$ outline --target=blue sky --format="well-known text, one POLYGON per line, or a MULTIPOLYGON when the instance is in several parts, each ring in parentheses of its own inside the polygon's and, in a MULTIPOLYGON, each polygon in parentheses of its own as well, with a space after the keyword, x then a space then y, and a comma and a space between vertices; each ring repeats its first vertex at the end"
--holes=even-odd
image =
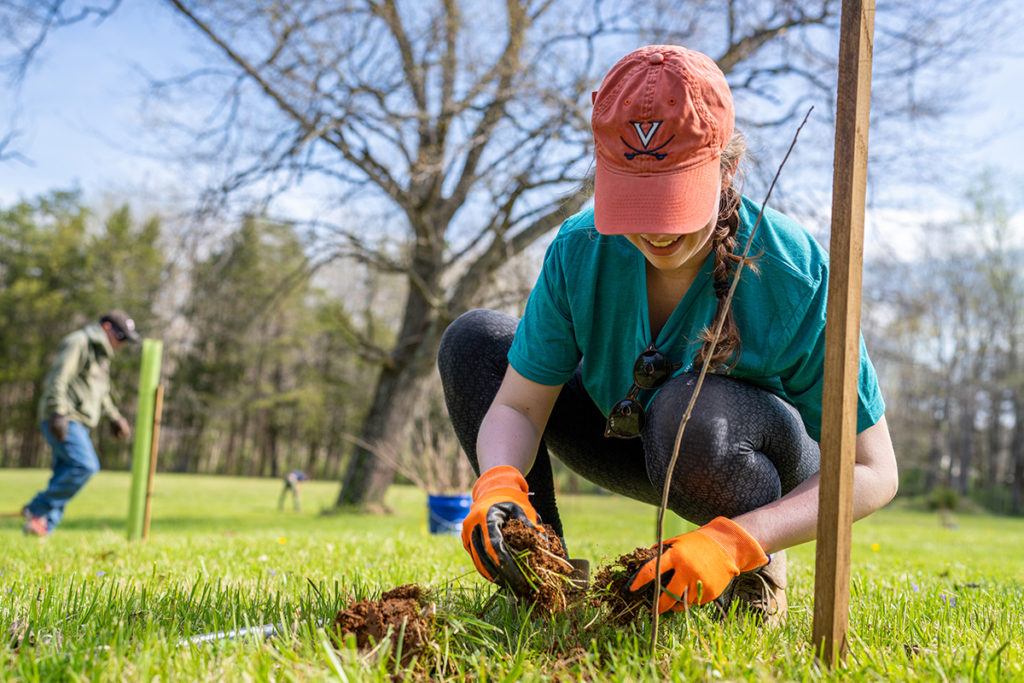
MULTIPOLYGON (((180 73, 195 62, 194 49, 197 39, 185 24, 161 6, 149 3, 127 2, 112 17, 101 23, 88 22, 63 29, 51 37, 19 90, 0 99, 0 131, 19 130, 13 146, 30 161, 26 164, 15 161, 0 162, 0 205, 55 189, 80 188, 91 202, 106 196, 127 195, 159 206, 161 197, 187 189, 169 164, 140 154, 139 149, 157 149, 159 144, 142 118, 142 94, 146 84, 139 70, 156 77, 180 73)), ((986 165, 997 166, 1004 177, 1024 182, 1024 22, 1017 22, 1016 35, 980 58, 984 67, 973 84, 976 95, 960 108, 967 113, 949 118, 942 133, 951 139, 968 134, 988 139, 962 158, 950 159, 951 167, 980 171, 986 165)), ((936 197, 948 196, 954 188, 939 188, 936 197)))
POLYGON ((29 161, 0 163, 0 201, 7 202, 36 195, 52 189, 82 188, 93 199, 104 193, 134 190, 141 186, 155 189, 174 180, 160 163, 139 154, 138 136, 144 134, 141 100, 145 79, 140 70, 157 77, 169 75, 189 63, 189 36, 180 22, 174 20, 166 10, 127 1, 112 17, 100 23, 86 22, 59 30, 50 37, 13 99, 0 99, 0 131, 14 129, 19 133, 12 146, 29 161))

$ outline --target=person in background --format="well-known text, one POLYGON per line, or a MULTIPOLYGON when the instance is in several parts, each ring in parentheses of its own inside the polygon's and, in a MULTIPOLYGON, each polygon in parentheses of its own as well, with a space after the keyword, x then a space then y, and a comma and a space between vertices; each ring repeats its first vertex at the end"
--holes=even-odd
POLYGON ((56 357, 47 374, 38 408, 38 416, 43 434, 53 453, 53 472, 46 488, 38 493, 22 510, 25 518, 24 532, 28 535, 47 536, 61 523, 67 504, 101 467, 89 433, 103 418, 107 418, 116 439, 129 439, 131 432, 129 424, 111 398, 109 366, 114 353, 125 345, 139 340, 134 321, 122 310, 111 310, 95 322, 64 337, 60 343, 56 357))
MULTIPOLYGON (((565 538, 556 503, 550 455, 604 489, 658 506, 679 428, 705 360, 710 369, 689 418, 671 478, 667 507, 699 528, 664 541, 658 578, 653 558, 630 578, 628 589, 639 600, 659 578, 658 612, 715 602, 728 614, 733 604, 768 624, 780 623, 787 612, 785 548, 814 539, 817 525, 828 256, 805 229, 781 213, 762 208, 739 192, 734 181, 746 146, 734 126, 734 104, 725 76, 709 56, 678 46, 653 44, 626 55, 607 74, 593 97, 592 126, 596 155, 593 205, 565 221, 550 245, 521 321, 497 311, 475 310, 458 317, 445 332, 437 359, 452 426, 479 477, 461 538, 477 569, 486 579, 513 587, 526 581, 503 541, 502 525, 511 518, 550 525, 565 538), (749 258, 734 285, 737 267, 750 242, 749 258), (721 337, 712 348, 712 330, 721 323, 721 337)), ((858 520, 887 504, 897 492, 897 467, 875 370, 861 341, 852 515, 858 520)))
POLYGON ((291 470, 284 476, 284 487, 279 498, 279 510, 283 510, 284 505, 287 494, 291 491, 293 498, 294 511, 300 512, 300 488, 302 483, 309 480, 309 476, 305 472, 298 470, 291 470))

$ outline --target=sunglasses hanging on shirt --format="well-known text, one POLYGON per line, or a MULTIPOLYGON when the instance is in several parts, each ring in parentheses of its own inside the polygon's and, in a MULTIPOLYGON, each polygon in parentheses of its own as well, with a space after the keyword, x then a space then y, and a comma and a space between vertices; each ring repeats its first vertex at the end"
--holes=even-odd
POLYGON ((633 367, 633 383, 626 396, 613 406, 606 421, 605 437, 611 437, 627 439, 638 437, 646 424, 646 415, 643 406, 637 398, 640 390, 648 390, 661 387, 683 363, 673 363, 652 343, 638 356, 633 367))

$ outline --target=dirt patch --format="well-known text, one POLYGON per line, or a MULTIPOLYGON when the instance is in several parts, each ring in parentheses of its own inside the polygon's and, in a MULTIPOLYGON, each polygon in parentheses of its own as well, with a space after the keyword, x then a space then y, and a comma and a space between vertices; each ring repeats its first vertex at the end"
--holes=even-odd
POLYGON ((534 604, 537 612, 547 614, 563 611, 584 593, 586 587, 573 579, 574 568, 569 562, 565 549, 554 529, 548 525, 533 527, 516 518, 505 523, 502 532, 506 546, 515 553, 521 563, 521 568, 531 587, 523 594, 517 593, 517 597, 534 604))
POLYGON ((383 641, 390 631, 392 653, 405 665, 409 659, 422 650, 428 639, 433 620, 431 610, 426 607, 425 591, 415 584, 406 584, 385 592, 378 601, 363 600, 353 603, 346 608, 338 612, 334 620, 332 632, 340 645, 349 634, 354 635, 357 647, 361 649, 370 648, 383 641))
POLYGON ((620 556, 614 561, 604 566, 596 573, 590 592, 590 598, 593 604, 605 606, 609 610, 611 619, 617 623, 626 624, 651 615, 654 587, 631 596, 628 591, 629 583, 636 572, 648 561, 655 558, 657 554, 656 549, 639 547, 628 553, 620 556))
MULTIPOLYGON (((516 593, 516 598, 534 605, 534 615, 547 615, 568 611, 571 619, 575 618, 571 611, 586 605, 602 608, 602 619, 625 626, 650 617, 653 588, 637 596, 627 594, 629 582, 640 566, 657 556, 654 548, 638 548, 601 567, 591 583, 581 579, 567 557, 565 549, 554 530, 548 525, 534 528, 518 520, 511 520, 502 528, 505 543, 516 555, 531 583, 530 590, 525 594, 516 593)), ((330 633, 339 648, 351 633, 359 650, 372 649, 388 639, 390 643, 384 646, 399 666, 406 666, 417 654, 424 653, 420 663, 429 669, 432 665, 429 654, 435 615, 425 590, 414 584, 406 584, 385 592, 378 601, 364 600, 354 602, 337 613, 330 633)), ((566 665, 588 654, 586 647, 578 644, 566 660, 566 665)), ((599 620, 595 618, 579 632, 586 633, 599 620)))

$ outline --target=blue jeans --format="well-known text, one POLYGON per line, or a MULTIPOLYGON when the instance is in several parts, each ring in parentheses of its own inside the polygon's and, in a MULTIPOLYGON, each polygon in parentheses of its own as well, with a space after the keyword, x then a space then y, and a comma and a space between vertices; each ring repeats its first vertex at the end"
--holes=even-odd
POLYGON ((46 517, 49 532, 53 530, 61 521, 67 503, 101 467, 91 440, 89 429, 79 422, 70 421, 67 437, 64 442, 59 442, 50 432, 48 420, 41 422, 41 430, 53 453, 53 473, 45 490, 39 492, 27 506, 32 515, 46 517))

